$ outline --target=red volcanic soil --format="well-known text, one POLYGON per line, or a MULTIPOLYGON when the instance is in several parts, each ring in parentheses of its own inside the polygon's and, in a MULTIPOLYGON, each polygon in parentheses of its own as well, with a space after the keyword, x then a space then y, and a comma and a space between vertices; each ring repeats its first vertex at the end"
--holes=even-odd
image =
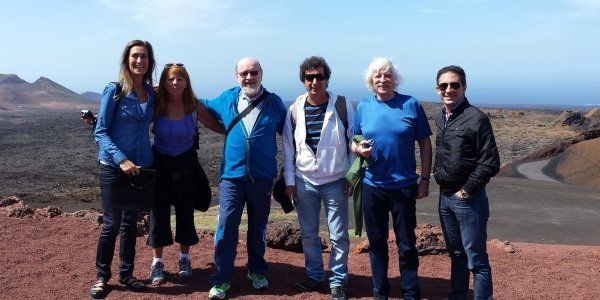
MULTIPOLYGON (((99 227, 92 221, 74 217, 36 218, 12 218, 0 214, 0 242, 1 248, 0 299, 84 299, 95 278, 94 259, 99 227)), ((582 246, 562 246, 516 243, 516 253, 507 253, 498 241, 488 243, 493 274, 495 299, 597 299, 600 294, 600 285, 595 283, 600 273, 600 247, 582 246)), ((270 289, 263 292, 254 292, 245 278, 247 253, 243 239, 239 244, 235 275, 229 297, 241 299, 278 299, 284 297, 294 299, 328 299, 327 290, 310 293, 298 293, 293 288, 293 283, 302 278, 304 273, 302 254, 267 248, 266 256, 269 266, 270 289)), ((213 247, 211 235, 204 235, 199 244, 192 248, 193 279, 182 283, 173 275, 168 276, 168 282, 160 287, 150 287, 143 293, 129 292, 113 278, 110 283, 111 291, 106 299, 207 299, 208 277, 213 270, 213 247)), ((449 258, 444 255, 421 256, 420 263, 420 281, 423 297, 429 299, 444 299, 449 291, 449 258)), ((348 296, 355 299, 372 298, 370 270, 368 254, 351 252, 349 265, 350 273, 348 296)), ((136 269, 135 276, 148 282, 151 251, 145 244, 146 237, 139 237, 137 243, 136 269)), ((391 279, 392 298, 401 298, 397 255, 391 254, 389 275, 391 279)), ((165 249, 166 270, 171 273, 176 271, 176 247, 169 247, 165 249)), ((117 273, 117 258, 113 263, 113 274, 117 273)), ((389 253, 395 253, 396 249, 392 247, 389 253)))

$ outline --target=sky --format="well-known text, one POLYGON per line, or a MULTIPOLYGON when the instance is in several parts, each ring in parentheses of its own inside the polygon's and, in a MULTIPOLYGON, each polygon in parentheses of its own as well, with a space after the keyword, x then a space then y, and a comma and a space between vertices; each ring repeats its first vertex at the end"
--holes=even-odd
POLYGON ((426 101, 440 101, 434 89, 436 70, 451 64, 463 66, 467 74, 467 97, 474 104, 571 104, 600 106, 600 0, 498 1, 458 0, 440 1, 418 0, 341 1, 209 0, 130 0, 24 1, 2 1, 0 13, 0 74, 16 74, 30 83, 43 75, 78 93, 89 91, 101 92, 106 83, 117 79, 121 52, 125 44, 132 39, 147 40, 153 45, 157 62, 155 78, 159 76, 165 63, 180 62, 185 64, 198 97, 211 99, 235 84, 234 66, 241 57, 252 56, 259 58, 264 71, 263 83, 267 89, 280 95, 284 101, 291 101, 305 91, 298 77, 299 66, 304 58, 314 55, 324 56, 333 71, 328 89, 356 101, 370 95, 364 84, 364 71, 375 56, 385 56, 393 61, 404 80, 398 91, 426 101))

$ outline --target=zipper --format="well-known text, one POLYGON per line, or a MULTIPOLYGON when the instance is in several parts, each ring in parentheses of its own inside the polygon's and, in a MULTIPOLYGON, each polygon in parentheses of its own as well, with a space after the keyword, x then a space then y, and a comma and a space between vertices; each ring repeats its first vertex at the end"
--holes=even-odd
MULTIPOLYGON (((243 123, 243 119, 239 121, 243 124, 241 124, 244 130, 243 130, 246 137, 246 174, 249 179, 254 183, 254 180, 251 175, 250 168, 250 137, 253 132, 255 128, 257 123, 259 122, 260 118, 263 113, 263 108, 270 102, 271 98, 267 99, 264 99, 262 103, 258 105, 262 105, 258 115, 257 116, 256 120, 249 134, 246 130, 245 124, 243 123)), ((257 108, 259 107, 254 107, 257 108)))

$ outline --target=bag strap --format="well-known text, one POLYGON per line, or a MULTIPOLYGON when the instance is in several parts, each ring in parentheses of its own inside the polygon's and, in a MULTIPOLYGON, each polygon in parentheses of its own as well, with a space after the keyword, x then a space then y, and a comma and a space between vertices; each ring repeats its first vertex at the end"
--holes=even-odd
MULTIPOLYGON (((194 148, 197 150, 199 150, 199 129, 197 121, 198 121, 197 117, 198 111, 197 109, 192 112, 192 115, 195 128, 194 135, 194 148)), ((200 101, 196 98, 193 98, 197 101, 196 102, 200 101)), ((199 104, 197 103, 196 103, 197 105, 199 104)))
POLYGON ((235 117, 229 125, 226 131, 225 135, 227 136, 234 126, 251 111, 257 106, 270 94, 268 91, 264 90, 262 94, 256 100, 252 101, 251 102, 244 110, 235 117))
POLYGON ((350 139, 349 138, 347 133, 348 127, 348 119, 347 112, 346 99, 344 96, 338 95, 336 100, 335 107, 338 114, 343 124, 344 128, 344 134, 346 141, 347 151, 349 151, 348 147, 350 139))
POLYGON ((110 82, 114 84, 115 84, 116 88, 115 93, 113 97, 113 100, 116 102, 118 102, 123 95, 123 86, 122 82, 110 82))

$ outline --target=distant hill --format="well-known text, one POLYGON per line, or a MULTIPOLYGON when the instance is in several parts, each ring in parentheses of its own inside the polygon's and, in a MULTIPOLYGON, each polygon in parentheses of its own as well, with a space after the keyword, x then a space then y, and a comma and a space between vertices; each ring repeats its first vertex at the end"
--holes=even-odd
POLYGON ((100 93, 92 92, 88 91, 81 94, 81 96, 89 100, 95 101, 99 102, 101 98, 102 95, 100 93))
POLYGON ((63 110, 89 106, 90 101, 85 97, 45 77, 41 77, 34 82, 30 83, 13 74, 0 74, 0 110, 5 111, 26 111, 38 109, 63 110))

